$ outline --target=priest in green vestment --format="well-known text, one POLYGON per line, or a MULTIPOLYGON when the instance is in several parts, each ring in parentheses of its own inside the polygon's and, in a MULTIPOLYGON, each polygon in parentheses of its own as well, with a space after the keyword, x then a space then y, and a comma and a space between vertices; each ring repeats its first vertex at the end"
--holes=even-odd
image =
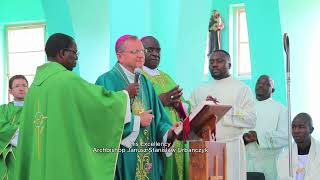
POLYGON ((20 122, 20 117, 24 103, 24 98, 28 90, 28 82, 25 76, 21 75, 15 75, 9 79, 9 92, 13 97, 13 101, 9 103, 0 106, 0 180, 8 180, 13 178, 13 173, 15 162, 15 157, 16 149, 19 133, 19 129, 18 129, 20 122))
MULTIPOLYGON (((169 75, 162 71, 158 69, 160 62, 160 53, 161 49, 158 41, 155 37, 151 36, 145 36, 141 40, 146 50, 145 58, 145 62, 143 68, 143 73, 147 79, 151 81, 158 96, 164 106, 166 112, 169 116, 173 124, 174 123, 184 120, 190 111, 190 106, 188 102, 183 99, 182 94, 182 90, 174 81, 169 75)), ((175 145, 176 152, 174 152, 172 156, 165 158, 165 180, 189 180, 189 153, 180 152, 177 150, 182 149, 187 149, 189 144, 185 144, 181 141, 177 141, 175 145)))
POLYGON ((134 72, 136 68, 142 67, 144 63, 144 48, 141 42, 136 36, 129 35, 125 35, 118 39, 115 49, 117 54, 118 62, 110 71, 102 75, 97 79, 96 84, 102 85, 108 89, 117 91, 127 89, 131 98, 131 107, 133 115, 130 123, 125 124, 124 134, 122 138, 121 147, 125 152, 119 154, 115 179, 120 180, 135 179, 140 180, 151 179, 155 180, 162 179, 164 174, 163 163, 163 154, 169 156, 172 154, 171 149, 174 145, 175 141, 175 137, 173 131, 176 126, 172 125, 160 101, 157 96, 151 83, 142 74, 139 79, 134 80, 135 76, 134 72), (144 117, 152 115, 152 119, 144 117))
POLYGON ((76 64, 78 57, 77 45, 72 37, 61 33, 57 33, 50 36, 46 44, 45 50, 49 62, 37 68, 37 71, 33 82, 26 97, 23 111, 21 117, 20 132, 17 150, 17 160, 14 174, 16 180, 109 180, 114 178, 117 156, 125 121, 131 114, 129 107, 128 94, 124 91, 115 92, 107 90, 103 87, 88 83, 72 71, 76 64))

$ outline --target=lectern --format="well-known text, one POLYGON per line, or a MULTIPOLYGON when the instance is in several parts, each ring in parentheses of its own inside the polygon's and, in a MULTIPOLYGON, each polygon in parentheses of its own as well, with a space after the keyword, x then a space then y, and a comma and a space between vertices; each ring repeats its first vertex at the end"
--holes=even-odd
MULTIPOLYGON (((189 149, 190 155, 190 165, 189 174, 190 180, 227 180, 227 151, 225 143, 219 143, 215 142, 215 132, 216 123, 222 118, 225 113, 231 109, 231 106, 227 105, 217 105, 210 101, 205 101, 198 106, 194 110, 186 120, 190 122, 190 133, 195 135, 192 137, 189 136, 188 140, 190 143, 189 149)), ((184 126, 181 133, 181 129, 176 132, 179 136, 185 129, 184 126)))

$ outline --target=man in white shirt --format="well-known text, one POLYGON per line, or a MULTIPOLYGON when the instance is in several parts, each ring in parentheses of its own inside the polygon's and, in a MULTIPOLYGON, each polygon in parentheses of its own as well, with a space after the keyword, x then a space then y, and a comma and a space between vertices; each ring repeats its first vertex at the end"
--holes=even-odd
POLYGON ((256 95, 256 101, 257 119, 256 128, 243 135, 246 146, 247 170, 249 172, 260 172, 264 174, 266 180, 275 180, 277 177, 276 161, 279 154, 288 143, 288 139, 287 112, 286 108, 278 102, 272 99, 272 94, 275 90, 273 80, 269 76, 265 75, 261 75, 258 79, 256 83, 255 89, 256 95))
POLYGON ((210 55, 209 64, 209 69, 213 79, 197 88, 192 92, 190 101, 193 108, 200 104, 201 102, 206 100, 208 96, 214 98, 222 104, 228 105, 232 105, 232 109, 217 123, 216 130, 216 138, 217 142, 224 142, 227 146, 227 173, 228 180, 246 180, 246 170, 245 149, 242 134, 243 129, 248 128, 254 128, 256 124, 256 113, 253 96, 249 87, 240 81, 233 79, 230 75, 231 62, 229 53, 223 50, 216 50, 210 55))
POLYGON ((288 151, 283 152, 279 157, 278 162, 278 180, 318 180, 320 177, 320 142, 314 139, 311 135, 314 129, 312 119, 310 115, 306 113, 300 113, 294 117, 292 124, 292 135, 295 142, 292 147, 292 160, 293 174, 293 178, 289 177, 289 156, 288 151))

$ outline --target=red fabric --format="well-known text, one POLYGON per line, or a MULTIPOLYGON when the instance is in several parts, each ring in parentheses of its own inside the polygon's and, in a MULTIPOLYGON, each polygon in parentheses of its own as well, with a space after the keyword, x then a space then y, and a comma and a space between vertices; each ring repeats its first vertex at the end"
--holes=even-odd
POLYGON ((187 116, 187 115, 183 107, 183 105, 181 101, 179 102, 179 106, 177 110, 175 111, 177 111, 179 116, 182 122, 187 116))
POLYGON ((187 117, 183 122, 183 133, 182 131, 183 135, 183 139, 185 143, 188 138, 190 133, 190 124, 189 117, 187 117))

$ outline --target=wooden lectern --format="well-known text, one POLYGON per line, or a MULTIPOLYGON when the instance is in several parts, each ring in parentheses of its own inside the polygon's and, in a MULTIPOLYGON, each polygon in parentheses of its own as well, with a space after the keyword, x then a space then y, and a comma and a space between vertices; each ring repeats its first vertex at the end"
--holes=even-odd
POLYGON ((196 134, 197 138, 189 138, 190 146, 189 145, 190 158, 189 165, 190 163, 189 171, 190 175, 190 180, 227 180, 227 152, 225 143, 218 143, 214 141, 215 130, 216 124, 223 116, 225 113, 231 109, 231 106, 225 105, 217 105, 212 102, 206 101, 198 106, 189 116, 191 134, 192 133, 196 134), (199 152, 199 150, 203 151, 205 152, 199 152))

